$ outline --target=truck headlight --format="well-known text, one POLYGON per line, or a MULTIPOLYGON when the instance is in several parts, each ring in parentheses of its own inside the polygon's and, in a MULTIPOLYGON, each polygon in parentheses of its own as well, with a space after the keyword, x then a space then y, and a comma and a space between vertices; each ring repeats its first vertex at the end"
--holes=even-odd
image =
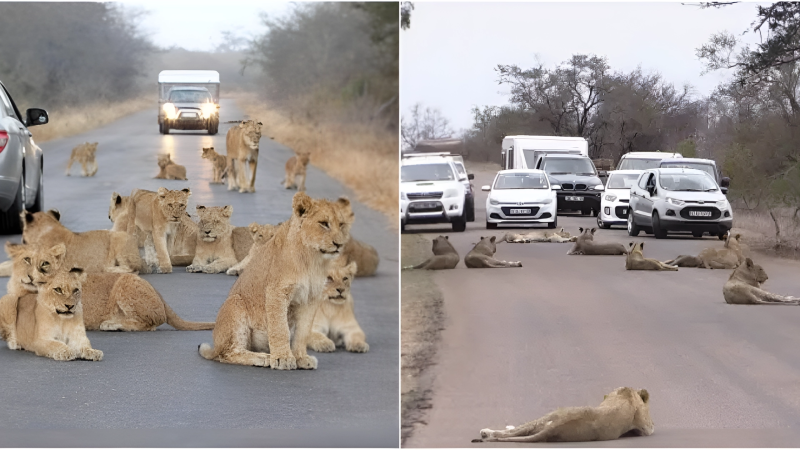
POLYGON ((555 185, 551 185, 551 189, 554 190, 559 190, 561 189, 561 185, 553 184, 555 185))
POLYGON ((459 193, 458 189, 450 189, 446 190, 443 196, 445 198, 457 197, 459 194, 459 193))
POLYGON ((605 196, 605 200, 611 202, 612 202, 616 201, 617 197, 617 196, 612 194, 608 194, 605 196))
POLYGON ((601 185, 596 185, 592 187, 592 189, 602 191, 604 190, 604 185, 600 184, 601 185))
POLYGON ((666 200, 669 203, 676 206, 683 206, 685 203, 685 201, 673 198, 667 197, 666 200))
POLYGON ((178 114, 174 104, 170 103, 166 103, 163 105, 163 109, 168 119, 174 119, 176 118, 178 114))
POLYGON ((209 118, 213 116, 213 115, 216 111, 216 105, 212 103, 206 103, 201 106, 201 113, 204 118, 209 118))
POLYGON ((401 200, 405 200, 406 201, 408 200, 407 196, 405 192, 401 192, 401 195, 400 193, 401 200))
POLYGON ((489 203, 492 205, 499 205, 500 202, 492 198, 489 198, 489 203))

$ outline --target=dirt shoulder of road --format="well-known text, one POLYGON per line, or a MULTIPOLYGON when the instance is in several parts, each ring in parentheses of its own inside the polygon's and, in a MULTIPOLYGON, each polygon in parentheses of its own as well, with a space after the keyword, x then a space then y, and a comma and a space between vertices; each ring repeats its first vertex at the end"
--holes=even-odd
MULTIPOLYGON (((433 279, 433 272, 425 270, 409 270, 401 272, 401 438, 403 443, 413 432, 417 423, 425 424, 425 415, 431 406, 431 396, 432 374, 427 370, 434 362, 444 318, 443 296, 433 279)), ((431 256, 430 241, 419 235, 401 235, 401 267, 416 264, 431 256)))

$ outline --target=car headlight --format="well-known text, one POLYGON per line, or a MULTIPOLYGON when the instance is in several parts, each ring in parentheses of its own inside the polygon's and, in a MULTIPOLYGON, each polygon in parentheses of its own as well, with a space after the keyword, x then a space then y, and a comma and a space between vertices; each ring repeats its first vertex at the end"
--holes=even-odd
POLYGON ((666 201, 669 203, 676 206, 681 206, 685 205, 685 201, 673 198, 666 197, 666 201))
POLYGON ((401 192, 401 195, 400 193, 401 200, 405 200, 406 201, 408 200, 407 196, 405 192, 401 192))
POLYGON ((604 190, 604 185, 600 184, 601 185, 596 185, 591 187, 591 189, 603 191, 601 190, 604 190))
POLYGON ((216 105, 212 103, 206 103, 201 106, 201 115, 205 118, 209 118, 213 116, 213 115, 216 111, 216 105))
POLYGON ((553 184, 555 185, 551 185, 551 189, 554 190, 559 190, 561 189, 561 185, 559 185, 553 184))
POLYGON ((716 201, 716 205, 722 210, 728 209, 729 204, 727 200, 716 201))
POLYGON ((606 201, 612 202, 616 201, 617 197, 616 195, 608 194, 604 197, 606 201))
POLYGON ((166 103, 163 105, 163 109, 168 119, 175 119, 177 116, 177 110, 174 104, 170 103, 166 103))
POLYGON ((492 205, 499 205, 500 202, 490 197, 489 199, 489 203, 492 205))
POLYGON ((457 197, 459 194, 459 193, 458 189, 450 189, 446 190, 443 196, 445 198, 457 197))

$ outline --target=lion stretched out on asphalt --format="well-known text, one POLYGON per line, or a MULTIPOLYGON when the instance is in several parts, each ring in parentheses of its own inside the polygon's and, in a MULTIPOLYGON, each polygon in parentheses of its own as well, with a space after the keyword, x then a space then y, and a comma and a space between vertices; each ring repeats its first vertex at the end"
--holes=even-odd
POLYGON ((621 387, 606 395, 602 403, 597 407, 575 407, 561 408, 536 420, 508 430, 497 430, 485 429, 481 430, 481 439, 475 439, 471 442, 578 442, 614 440, 628 433, 633 432, 640 435, 649 436, 654 432, 654 424, 649 413, 649 394, 646 389, 637 390, 627 387, 621 387))
POLYGON ((737 267, 744 261, 744 257, 740 242, 741 234, 732 235, 729 233, 725 240, 724 248, 720 249, 714 248, 707 248, 703 250, 696 256, 686 255, 682 255, 672 260, 665 261, 665 264, 675 265, 681 267, 693 267, 711 269, 732 269, 737 267))
POLYGON ((355 218, 348 199, 342 197, 335 201, 313 199, 300 191, 293 198, 291 218, 278 227, 274 235, 251 260, 230 291, 218 314, 213 334, 214 345, 202 344, 198 352, 206 359, 232 364, 259 366, 277 369, 316 369, 318 360, 306 352, 315 314, 324 296, 325 285, 331 264, 338 257, 350 237, 350 226, 355 218))
POLYGON ((559 231, 551 230, 536 230, 526 233, 506 233, 502 238, 497 241, 499 243, 503 242, 514 243, 527 243, 546 242, 557 243, 574 242, 578 239, 576 236, 572 236, 562 227, 559 231))
POLYGON ((432 241, 432 251, 434 256, 423 262, 417 265, 403 267, 403 270, 417 269, 436 270, 452 269, 456 267, 460 259, 460 257, 456 250, 449 241, 449 236, 439 236, 432 241))
POLYGON ((240 193, 255 192, 255 181, 259 150, 262 123, 251 120, 241 122, 228 130, 226 137, 226 144, 228 176, 228 190, 234 190, 238 188, 240 193))
POLYGON ((666 264, 654 259, 643 257, 643 242, 635 243, 630 241, 629 245, 630 249, 627 255, 625 266, 626 270, 645 270, 668 271, 677 271, 679 267, 666 264))
POLYGON ((735 269, 728 280, 723 287, 723 295, 726 302, 730 304, 751 305, 796 305, 800 304, 800 298, 789 296, 783 296, 771 293, 761 289, 762 283, 766 282, 768 278, 767 274, 761 266, 754 263, 752 259, 746 258, 744 262, 735 269))
POLYGON ((340 257, 329 273, 325 289, 325 299, 321 303, 316 313, 313 324, 313 330, 308 342, 311 350, 322 352, 334 352, 337 346, 344 346, 347 351, 363 353, 369 351, 369 346, 366 341, 365 334, 357 322, 354 312, 354 302, 351 292, 351 283, 357 271, 355 262, 347 263, 340 257))
POLYGON ((493 257, 496 251, 496 236, 481 237, 481 239, 469 253, 465 256, 464 261, 465 265, 469 268, 495 268, 522 267, 521 261, 511 262, 498 260, 493 257))
POLYGON ((627 251, 622 243, 595 243, 593 237, 598 228, 586 229, 580 227, 579 230, 581 233, 577 238, 573 247, 568 251, 567 255, 626 255, 627 251))

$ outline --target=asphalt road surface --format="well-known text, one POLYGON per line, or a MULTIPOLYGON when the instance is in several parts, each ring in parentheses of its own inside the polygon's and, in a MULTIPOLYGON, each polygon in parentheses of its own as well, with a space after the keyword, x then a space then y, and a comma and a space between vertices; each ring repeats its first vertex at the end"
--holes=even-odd
MULTIPOLYGON (((446 233, 463 258, 456 269, 436 272, 435 279, 444 296, 446 320, 432 373, 432 408, 404 445, 408 447, 460 447, 505 446, 509 443, 471 444, 482 428, 500 429, 533 420, 561 406, 597 406, 606 394, 621 385, 649 389, 655 433, 649 437, 632 437, 614 441, 568 444, 592 447, 797 447, 800 434, 800 308, 791 306, 738 306, 725 304, 721 289, 732 271, 683 268, 676 272, 625 271, 624 256, 567 256, 571 244, 498 244, 497 259, 523 262, 523 268, 466 269, 463 257, 483 235, 503 235, 503 230, 485 230, 485 194, 479 186, 491 183, 494 173, 476 173, 476 222, 468 224, 466 233, 454 233, 447 227, 432 225, 408 228, 426 233, 429 238, 446 233)), ((646 256, 665 260, 681 254, 696 254, 707 246, 723 246, 717 238, 680 236, 658 241, 650 235, 640 235, 646 256)), ((764 288, 785 295, 800 295, 800 262, 754 256, 771 277, 764 288)), ((596 227, 593 217, 559 215, 559 225, 576 234, 578 226, 596 227)), ((595 241, 632 242, 624 229, 598 230, 595 241)))
MULTIPOLYGON (((0 353, 0 446, 22 447, 71 446, 153 446, 214 447, 247 446, 320 446, 373 447, 398 446, 398 302, 397 233, 391 230, 384 215, 354 201, 355 220, 352 235, 376 247, 382 258, 376 276, 356 279, 352 288, 358 318, 371 349, 367 354, 353 354, 341 349, 334 353, 316 354, 320 369, 312 371, 284 371, 223 364, 202 359, 197 350, 199 344, 212 341, 212 331, 176 331, 164 324, 156 332, 88 332, 93 347, 105 351, 102 362, 58 362, 26 352, 8 350, 3 342, 0 353)), ((222 185, 210 185, 212 165, 201 157, 201 147, 213 145, 219 153, 225 154, 225 135, 230 125, 222 124, 216 137, 203 132, 176 131, 166 136, 158 135, 155 108, 143 111, 87 133, 42 144, 45 156, 45 207, 61 210, 63 224, 75 231, 110 228, 108 208, 112 191, 128 195, 133 188, 192 188, 188 211, 194 215, 196 205, 233 205, 232 224, 242 227, 252 222, 277 223, 289 217, 294 192, 281 187, 285 163, 292 151, 269 139, 269 124, 264 124, 255 194, 241 194, 222 185), (94 178, 82 178, 76 165, 70 178, 63 173, 72 147, 84 141, 98 141, 98 172, 94 178), (189 181, 157 180, 156 154, 169 151, 177 162, 186 166, 189 181)), ((179 267, 170 275, 144 275, 178 314, 187 320, 213 321, 236 278, 226 275, 192 274, 179 267)), ((310 165, 306 185, 311 197, 356 197, 341 184, 310 165)), ((222 100, 221 121, 246 119, 233 100, 222 100)))

